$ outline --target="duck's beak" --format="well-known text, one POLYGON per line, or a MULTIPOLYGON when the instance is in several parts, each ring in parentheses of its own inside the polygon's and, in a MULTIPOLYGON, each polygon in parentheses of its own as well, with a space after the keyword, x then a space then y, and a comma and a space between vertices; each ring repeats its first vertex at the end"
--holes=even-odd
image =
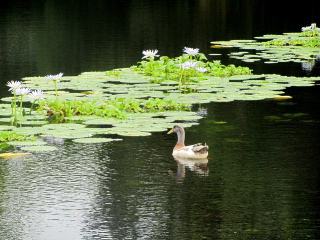
POLYGON ((172 134, 174 132, 172 128, 167 134, 172 134))

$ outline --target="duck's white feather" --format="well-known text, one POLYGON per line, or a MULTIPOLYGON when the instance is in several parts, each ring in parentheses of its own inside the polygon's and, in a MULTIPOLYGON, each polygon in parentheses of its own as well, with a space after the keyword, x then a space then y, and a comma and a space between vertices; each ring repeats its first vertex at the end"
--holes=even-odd
POLYGON ((190 146, 185 146, 179 149, 173 151, 172 155, 175 157, 180 158, 186 158, 199 159, 206 158, 208 155, 207 147, 206 146, 198 145, 188 145, 190 146))

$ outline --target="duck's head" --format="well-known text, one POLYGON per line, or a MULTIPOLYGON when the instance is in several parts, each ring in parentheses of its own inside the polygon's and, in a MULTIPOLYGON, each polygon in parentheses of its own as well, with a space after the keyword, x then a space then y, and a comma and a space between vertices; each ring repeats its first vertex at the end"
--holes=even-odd
POLYGON ((179 135, 179 133, 184 133, 184 128, 180 125, 174 125, 174 127, 166 134, 171 134, 175 132, 176 133, 179 135))

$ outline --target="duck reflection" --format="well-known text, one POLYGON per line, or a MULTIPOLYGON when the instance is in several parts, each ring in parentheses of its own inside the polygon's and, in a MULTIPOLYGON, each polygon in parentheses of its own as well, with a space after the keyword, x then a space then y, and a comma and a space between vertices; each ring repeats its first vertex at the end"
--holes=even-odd
POLYGON ((201 159, 196 159, 178 158, 176 157, 174 158, 177 163, 177 172, 171 171, 171 173, 176 180, 183 180, 185 177, 186 172, 186 168, 187 168, 198 175, 203 176, 208 176, 209 172, 208 164, 208 160, 207 158, 201 159))

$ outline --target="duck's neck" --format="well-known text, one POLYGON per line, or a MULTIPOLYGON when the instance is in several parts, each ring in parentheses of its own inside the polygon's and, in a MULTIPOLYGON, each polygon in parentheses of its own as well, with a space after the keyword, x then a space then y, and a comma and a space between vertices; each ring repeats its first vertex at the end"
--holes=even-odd
POLYGON ((179 129, 181 130, 177 132, 178 141, 177 142, 175 146, 175 149, 178 149, 185 146, 184 144, 185 140, 185 133, 183 129, 179 129))

